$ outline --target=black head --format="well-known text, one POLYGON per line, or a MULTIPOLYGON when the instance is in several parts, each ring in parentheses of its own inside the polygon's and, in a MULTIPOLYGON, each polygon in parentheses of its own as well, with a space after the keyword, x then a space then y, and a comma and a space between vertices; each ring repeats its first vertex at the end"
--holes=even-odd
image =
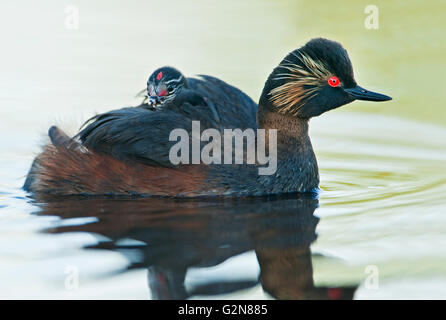
POLYGON ((268 78, 259 103, 273 111, 303 118, 308 118, 317 116, 329 110, 334 109, 356 100, 382 101, 391 100, 388 96, 368 91, 358 86, 354 78, 352 65, 346 50, 339 43, 325 39, 317 38, 310 41, 302 47, 288 54, 268 78))
POLYGON ((167 102, 171 100, 180 92, 182 88, 187 87, 187 80, 181 72, 176 69, 172 67, 163 67, 154 71, 150 76, 147 81, 147 97, 151 100, 157 102, 154 104, 162 104, 167 102))

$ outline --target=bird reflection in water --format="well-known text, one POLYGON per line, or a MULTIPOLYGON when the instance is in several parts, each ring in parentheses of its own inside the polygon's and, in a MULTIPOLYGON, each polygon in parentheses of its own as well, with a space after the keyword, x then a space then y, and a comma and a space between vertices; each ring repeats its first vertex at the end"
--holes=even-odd
POLYGON ((101 235, 96 245, 85 247, 86 250, 102 249, 120 252, 130 261, 127 270, 138 268, 148 268, 148 281, 152 299, 185 299, 195 296, 209 296, 232 293, 245 289, 252 288, 260 284, 265 292, 278 299, 352 299, 357 286, 333 287, 334 288, 314 286, 313 276, 312 255, 310 245, 317 238, 315 230, 320 219, 313 214, 319 203, 315 196, 302 194, 261 198, 180 200, 162 198, 140 199, 92 199, 76 198, 38 199, 37 201, 42 209, 38 215, 55 215, 64 219, 96 216, 96 222, 80 225, 62 225, 44 231, 49 233, 84 232, 101 235), (216 266, 232 257, 251 251, 255 252, 260 270, 260 274, 248 279, 232 279, 230 274, 222 280, 211 278, 207 282, 194 285, 186 285, 186 273, 192 268, 196 271, 205 268, 216 266))

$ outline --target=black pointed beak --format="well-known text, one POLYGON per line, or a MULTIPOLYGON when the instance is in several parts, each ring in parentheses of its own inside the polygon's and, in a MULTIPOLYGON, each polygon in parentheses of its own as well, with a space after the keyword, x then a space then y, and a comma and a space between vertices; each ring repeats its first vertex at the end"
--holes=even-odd
POLYGON ((392 98, 383 94, 378 93, 370 91, 367 90, 359 86, 357 86, 353 88, 344 89, 344 90, 357 100, 378 101, 385 101, 392 100, 392 98))

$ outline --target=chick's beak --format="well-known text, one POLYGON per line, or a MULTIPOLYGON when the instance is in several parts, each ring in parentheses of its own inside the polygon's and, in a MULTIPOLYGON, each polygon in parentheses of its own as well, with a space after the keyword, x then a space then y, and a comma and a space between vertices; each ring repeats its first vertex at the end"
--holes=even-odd
POLYGON ((357 87, 344 89, 347 93, 357 100, 377 101, 385 101, 392 100, 392 98, 386 95, 370 91, 367 90, 359 86, 355 86, 357 87))

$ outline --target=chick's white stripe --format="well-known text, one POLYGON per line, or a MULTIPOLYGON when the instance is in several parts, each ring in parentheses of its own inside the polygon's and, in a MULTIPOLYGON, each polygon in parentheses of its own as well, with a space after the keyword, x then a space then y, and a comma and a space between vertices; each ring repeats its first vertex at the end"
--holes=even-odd
POLYGON ((172 82, 180 82, 181 81, 183 77, 181 75, 180 77, 176 79, 172 79, 168 81, 164 82, 167 84, 171 83, 172 82))

